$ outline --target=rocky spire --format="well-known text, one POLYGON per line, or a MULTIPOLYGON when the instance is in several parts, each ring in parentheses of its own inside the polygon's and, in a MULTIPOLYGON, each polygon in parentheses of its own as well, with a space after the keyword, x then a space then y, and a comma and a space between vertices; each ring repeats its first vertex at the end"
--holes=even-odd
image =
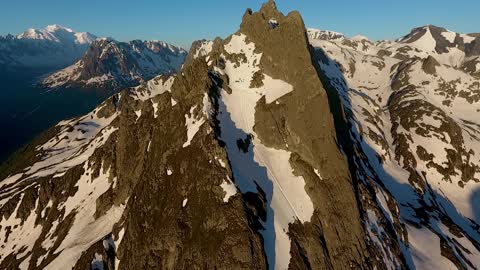
MULTIPOLYGON (((285 15, 278 11, 274 1, 269 1, 263 5, 257 13, 247 9, 238 33, 246 35, 246 40, 255 44, 256 50, 262 53, 260 63, 261 71, 273 78, 283 80, 293 86, 293 91, 279 99, 279 104, 273 103, 267 104, 263 98, 256 106, 254 129, 261 142, 270 147, 292 152, 291 165, 306 181, 305 189, 312 200, 315 209, 311 223, 302 224, 297 222, 289 227, 289 234, 292 245, 290 251, 291 255, 290 268, 304 268, 323 269, 327 268, 344 269, 352 267, 359 269, 369 269, 369 250, 367 246, 365 233, 361 223, 361 216, 347 163, 336 143, 335 127, 327 95, 312 60, 313 56, 302 17, 295 11, 285 15), (318 168, 322 176, 321 182, 312 172, 318 168), (317 240, 324 239, 323 243, 317 240)), ((340 113, 343 109, 337 108, 340 113)))

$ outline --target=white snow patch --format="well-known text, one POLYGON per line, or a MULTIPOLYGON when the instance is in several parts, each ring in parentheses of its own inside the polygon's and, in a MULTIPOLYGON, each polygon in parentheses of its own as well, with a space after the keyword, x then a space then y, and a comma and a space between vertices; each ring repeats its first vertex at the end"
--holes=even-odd
MULTIPOLYGON (((42 225, 35 225, 36 215, 36 211, 33 209, 24 222, 19 218, 16 217, 24 195, 22 192, 16 207, 7 220, 4 216, 0 221, 0 239, 2 239, 2 247, 0 250, 0 258, 4 258, 12 253, 17 254, 16 257, 20 258, 24 256, 33 249, 33 245, 40 235, 42 231, 42 225), (5 241, 8 227, 12 229, 8 237, 8 241, 5 241), (26 249, 22 252, 19 251, 24 248, 26 249)), ((38 205, 38 200, 37 198, 34 209, 36 209, 38 205)))
POLYGON ((171 169, 167 169, 167 175, 169 176, 173 174, 173 171, 171 169))
POLYGON ((324 40, 344 40, 345 36, 341 33, 327 30, 321 30, 312 28, 308 28, 307 31, 308 36, 310 41, 317 40, 315 39, 324 40))
POLYGON ((152 101, 152 106, 154 110, 154 118, 157 118, 158 114, 157 116, 158 108, 158 103, 157 103, 152 100, 151 103, 152 101))
POLYGON ((187 198, 185 199, 184 199, 182 203, 182 207, 185 207, 188 201, 188 198, 187 198))
POLYGON ((94 243, 100 240, 112 230, 114 224, 119 220, 122 215, 124 210, 124 206, 114 206, 110 209, 101 217, 95 219, 96 205, 96 200, 107 191, 111 184, 109 182, 110 174, 110 170, 104 172, 103 165, 100 171, 99 177, 91 180, 92 169, 84 165, 85 172, 77 182, 78 189, 74 196, 68 198, 66 202, 58 207, 64 207, 66 216, 74 210, 76 211, 74 221, 67 235, 55 252, 56 253, 62 253, 44 269, 63 269, 73 267, 76 262, 84 251, 94 243))
POLYGON ((225 192, 226 193, 223 199, 223 200, 226 204, 229 200, 229 198, 235 195, 237 191, 236 187, 234 183, 233 184, 229 178, 228 181, 226 180, 223 181, 221 185, 220 185, 225 192))
POLYGON ((0 182, 0 190, 2 190, 4 186, 10 185, 16 183, 21 177, 22 179, 23 173, 19 173, 12 176, 7 177, 7 178, 0 182))
POLYGON ((105 143, 111 134, 118 129, 108 125, 119 115, 115 113, 108 118, 100 118, 93 112, 77 120, 73 126, 73 130, 69 130, 69 127, 64 126, 58 136, 54 137, 44 144, 35 148, 45 152, 41 160, 31 166, 25 173, 27 179, 41 177, 51 175, 57 173, 63 173, 72 167, 80 164, 86 161, 93 153, 96 149, 105 143))
POLYGON ((237 119, 236 126, 248 133, 253 133, 254 118, 256 102, 263 96, 267 97, 265 102, 270 103, 290 92, 293 91, 293 86, 282 80, 274 79, 264 73, 264 85, 259 88, 250 88, 250 84, 254 73, 259 70, 258 65, 263 54, 258 54, 254 53, 255 47, 255 43, 245 43, 246 36, 243 34, 238 35, 233 35, 230 42, 225 45, 225 50, 231 54, 235 54, 244 53, 247 58, 247 62, 236 67, 234 63, 227 61, 225 71, 229 76, 230 80, 230 85, 234 91, 230 94, 223 91, 222 97, 227 105, 238 102, 242 104, 231 108, 232 119, 237 119))
POLYGON ((450 43, 454 43, 456 37, 456 33, 455 32, 447 31, 446 32, 442 32, 441 35, 447 39, 450 43))
POLYGON ((209 119, 212 112, 212 106, 210 100, 210 99, 207 93, 205 93, 203 98, 202 101, 202 106, 203 104, 202 110, 204 115, 209 119))
POLYGON ((140 118, 142 114, 142 110, 140 109, 138 110, 136 110, 134 111, 136 116, 137 116, 136 121, 140 118))
POLYGON ((464 34, 462 34, 461 37, 462 37, 465 44, 468 44, 474 41, 476 38, 472 36, 464 34))
POLYGON ((151 140, 150 140, 147 147, 147 152, 150 152, 151 144, 152 143, 151 140))
POLYGON ((362 41, 364 40, 368 41, 369 40, 366 36, 360 35, 355 35, 357 36, 353 36, 351 39, 351 40, 358 41, 362 41))
POLYGON ((440 240, 438 236, 429 230, 425 228, 419 229, 411 225, 405 224, 407 228, 410 247, 414 263, 417 269, 457 269, 457 267, 449 260, 445 257, 441 255, 440 240))
POLYGON ((226 164, 225 163, 221 158, 215 157, 215 158, 223 168, 226 168, 226 164))
POLYGON ((96 253, 95 252, 94 257, 91 263, 91 269, 99 270, 103 270, 104 269, 103 264, 103 255, 96 253))
POLYGON ((279 24, 277 20, 272 18, 272 19, 269 20, 269 24, 271 28, 276 28, 279 24))
POLYGON ((190 109, 190 114, 185 114, 186 124, 185 124, 187 128, 187 140, 183 145, 184 148, 190 145, 191 141, 199 130, 201 126, 205 123, 205 119, 201 116, 200 119, 195 118, 194 114, 195 108, 196 110, 197 104, 190 109))
POLYGON ((91 84, 100 84, 109 80, 113 77, 112 76, 108 74, 103 74, 102 76, 98 76, 90 78, 84 82, 88 85, 91 84))
POLYGON ((171 76, 166 79, 161 76, 158 76, 154 78, 139 86, 135 87, 131 94, 134 98, 138 100, 145 101, 163 93, 171 91, 171 88, 175 79, 175 76, 171 76))
POLYGON ((195 51, 194 58, 195 59, 199 57, 205 56, 209 54, 212 50, 213 46, 213 41, 208 41, 204 40, 203 42, 202 40, 200 47, 195 51))
MULTIPOLYGON (((118 239, 114 240, 115 242, 115 246, 118 247, 122 241, 125 233, 125 228, 123 228, 119 231, 118 235, 118 239)), ((115 261, 115 269, 118 269, 120 261, 118 258, 118 256, 116 256, 115 261)))

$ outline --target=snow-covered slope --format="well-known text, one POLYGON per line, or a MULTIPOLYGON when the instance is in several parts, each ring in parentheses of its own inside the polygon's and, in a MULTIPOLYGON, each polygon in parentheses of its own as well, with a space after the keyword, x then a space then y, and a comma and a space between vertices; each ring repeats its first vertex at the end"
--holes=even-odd
POLYGON ((50 25, 42 29, 29 29, 22 33, 16 36, 9 35, 5 37, 0 37, 0 64, 12 68, 24 67, 31 68, 46 68, 51 69, 58 68, 62 68, 71 64, 85 52, 89 46, 97 37, 87 32, 76 32, 71 29, 58 25, 50 25))
POLYGON ((128 43, 115 41, 110 39, 100 39, 94 41, 83 57, 72 65, 54 73, 43 79, 42 84, 47 87, 90 87, 103 88, 110 87, 116 89, 138 84, 150 79, 159 74, 167 74, 177 71, 183 63, 187 53, 182 49, 160 41, 142 41, 136 40, 128 43))
POLYGON ((425 59, 429 55, 435 57, 440 63, 456 67, 460 67, 467 61, 480 55, 480 37, 475 34, 466 34, 456 33, 441 27, 430 25, 429 25, 413 29, 409 34, 388 45, 384 44, 387 49, 392 46, 398 48, 404 48, 405 52, 402 53, 407 56, 411 57, 417 56, 425 59))
POLYGON ((479 53, 467 45, 479 41, 468 35, 457 34, 438 27, 428 26, 414 29, 410 34, 396 41, 371 42, 362 40, 334 40, 310 39, 311 44, 315 47, 320 68, 325 77, 324 82, 339 95, 346 110, 350 126, 350 136, 355 152, 364 154, 351 159, 358 167, 358 179, 366 186, 375 191, 366 205, 371 236, 378 238, 379 246, 385 246, 388 238, 397 238, 403 247, 401 251, 410 268, 425 269, 478 269, 480 260, 480 210, 478 206, 480 182, 480 82, 473 72, 460 69, 469 57, 478 57, 479 53), (396 231, 392 236, 380 233, 390 227, 396 231), (377 212, 369 210, 372 205, 379 205, 383 211, 377 212))

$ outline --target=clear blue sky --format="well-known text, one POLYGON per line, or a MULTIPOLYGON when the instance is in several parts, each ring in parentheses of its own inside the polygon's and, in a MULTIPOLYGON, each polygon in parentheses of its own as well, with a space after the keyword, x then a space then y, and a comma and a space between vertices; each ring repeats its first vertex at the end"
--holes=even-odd
MULTIPOLYGON (((158 39, 188 48, 193 40, 205 38, 211 39, 217 36, 224 37, 236 31, 246 8, 258 9, 263 1, 257 0, 177 0, 170 1, 150 0, 128 1, 124 0, 2 0, 0 4, 0 35, 19 33, 30 27, 41 28, 49 24, 59 24, 72 28, 77 31, 87 31, 100 36, 109 36, 122 41, 137 39, 158 39)), ((388 39, 400 37, 416 26, 431 24, 445 27, 453 31, 469 33, 480 32, 480 21, 479 16, 480 0, 405 0, 401 1, 381 0, 278 0, 277 5, 282 12, 287 13, 292 10, 299 10, 303 16, 307 27, 332 30, 344 33, 349 36, 361 34, 373 39, 388 39)))

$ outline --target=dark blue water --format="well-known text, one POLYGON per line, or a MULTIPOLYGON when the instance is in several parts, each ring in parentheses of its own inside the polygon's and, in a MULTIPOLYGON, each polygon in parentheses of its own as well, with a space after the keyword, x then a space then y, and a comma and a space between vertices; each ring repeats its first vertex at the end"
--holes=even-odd
POLYGON ((93 89, 61 89, 49 90, 36 87, 35 83, 38 79, 39 70, 35 73, 25 71, 12 73, 4 72, 0 76, 0 163, 4 161, 15 151, 26 144, 41 133, 62 120, 67 119, 87 113, 112 94, 110 91, 93 89))

